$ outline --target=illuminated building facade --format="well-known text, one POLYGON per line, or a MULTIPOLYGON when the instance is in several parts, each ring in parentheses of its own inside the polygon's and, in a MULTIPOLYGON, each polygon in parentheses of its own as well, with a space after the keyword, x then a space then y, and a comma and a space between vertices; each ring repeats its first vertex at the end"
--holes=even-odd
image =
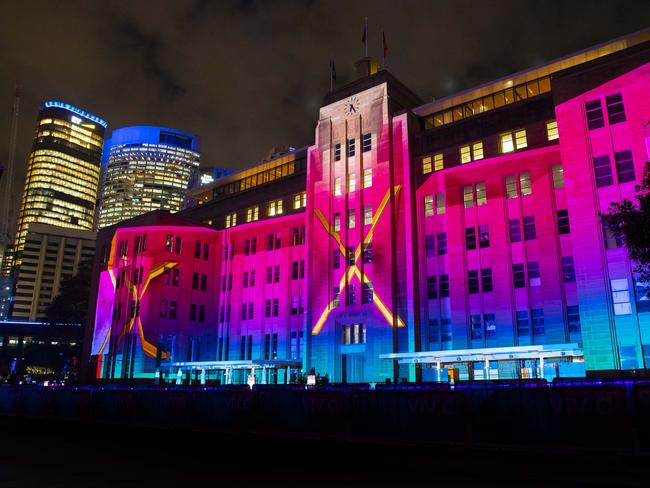
POLYGON ((148 126, 133 126, 114 130, 104 152, 105 171, 102 179, 101 202, 99 217, 99 228, 105 227, 150 211, 161 209, 176 213, 180 208, 192 174, 198 168, 200 160, 200 137, 172 129, 148 126))
POLYGON ((105 121, 76 107, 57 101, 47 101, 40 108, 34 140, 28 163, 28 167, 14 247, 16 254, 16 265, 20 265, 20 260, 28 230, 30 223, 41 223, 74 229, 93 230, 95 210, 100 176, 100 164, 105 132, 107 125, 105 121))
POLYGON ((15 269, 15 289, 10 320, 33 321, 46 319, 46 310, 59 293, 62 282, 76 275, 81 263, 94 261, 96 233, 88 230, 69 229, 45 224, 32 223, 28 227, 20 265, 15 269))
MULTIPOLYGON (((157 372, 179 381, 190 377, 242 383, 253 372, 257 382, 287 382, 298 368, 326 375, 334 382, 427 381, 525 377, 581 376, 587 371, 644 369, 650 357, 650 308, 645 285, 636 280, 624 248, 599 221, 610 202, 632 197, 650 152, 650 97, 646 96, 650 72, 650 32, 642 32, 425 105, 387 71, 371 72, 325 96, 312 146, 225 178, 192 194, 199 204, 179 214, 189 223, 136 220, 99 237, 109 244, 99 283, 93 349, 87 354, 99 378, 119 378, 100 366, 112 358, 108 344, 122 344, 105 330, 135 330, 130 347, 150 359, 137 371, 151 379, 157 372), (131 257, 114 258, 140 234, 157 233, 158 244, 149 251, 153 262, 133 275, 144 283, 162 267, 179 267, 179 285, 165 288, 177 307, 191 308, 174 317, 184 337, 173 345, 156 332, 163 322, 151 314, 138 331, 138 286, 129 287, 136 303, 133 317, 110 313, 116 302, 117 268, 131 264, 131 257), (204 264, 200 250, 206 240, 221 251, 204 264), (177 236, 191 248, 174 257, 177 236), (203 322, 195 323, 204 304, 203 322), (192 352, 200 341, 200 356, 192 352)), ((162 309, 162 302, 154 297, 152 307, 162 309)))

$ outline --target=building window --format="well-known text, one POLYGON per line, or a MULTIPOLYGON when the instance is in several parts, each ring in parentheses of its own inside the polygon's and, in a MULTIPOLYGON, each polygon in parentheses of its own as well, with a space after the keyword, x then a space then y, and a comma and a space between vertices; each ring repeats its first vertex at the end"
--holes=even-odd
POLYGON ((517 336, 528 336, 530 333, 529 312, 526 310, 522 311, 516 311, 517 329, 517 336))
POLYGON ((551 141, 559 139, 559 134, 557 122, 556 120, 553 120, 546 123, 546 127, 547 139, 549 141, 551 141))
POLYGON ((197 241, 196 243, 195 241, 194 258, 196 259, 200 259, 201 255, 201 243, 197 241))
POLYGON ((478 229, 479 239, 479 247, 482 248, 486 248, 490 246, 489 230, 489 226, 486 224, 481 224, 483 225, 479 225, 478 229))
POLYGON ((337 177, 335 178, 334 187, 334 194, 335 196, 339 196, 342 194, 341 185, 341 177, 337 177))
POLYGON ((603 222, 602 224, 603 236, 606 249, 614 249, 623 247, 623 242, 622 238, 613 231, 610 226, 603 222))
POLYGON ((460 154, 461 164, 463 164, 474 160, 478 160, 483 159, 484 155, 483 150, 483 146, 482 142, 477 142, 472 144, 460 147, 460 154))
POLYGON ((195 272, 193 272, 192 279, 192 288, 193 290, 197 290, 199 286, 199 273, 195 272))
POLYGON ((588 102, 586 102, 585 106, 588 126, 589 130, 600 128, 604 126, 604 120, 601 102, 599 99, 588 102))
POLYGON ((444 167, 443 153, 439 153, 434 155, 434 169, 435 171, 439 171, 443 169, 444 167))
POLYGON ((536 239, 536 235, 535 216, 524 216, 523 218, 524 236, 525 240, 532 240, 536 239))
POLYGON ((356 222, 355 215, 355 211, 353 210, 348 210, 347 221, 347 225, 349 229, 354 229, 355 227, 356 222))
POLYGON ((514 219, 509 219, 509 230, 510 242, 512 243, 521 241, 521 230, 520 221, 519 217, 514 219))
POLYGON ((434 214, 433 195, 425 195, 424 198, 424 214, 426 217, 433 216, 434 214))
POLYGON ((506 176, 506 198, 517 198, 518 194, 517 181, 516 176, 512 175, 510 176, 506 176))
POLYGON ((622 183, 636 180, 633 161, 632 154, 630 150, 625 150, 620 152, 616 152, 614 155, 618 181, 620 183, 622 183))
POLYGON ((593 158, 596 181, 596 186, 599 188, 612 185, 613 181, 612 170, 609 155, 605 155, 593 158))
POLYGON ((340 262, 341 254, 339 249, 334 249, 333 252, 333 261, 332 259, 333 264, 333 268, 336 269, 340 268, 340 262))
POLYGON ((468 185, 463 187, 463 198, 464 208, 472 208, 474 203, 473 185, 468 185))
POLYGON ((248 286, 248 279, 249 275, 248 271, 245 271, 243 274, 243 288, 247 288, 248 286))
POLYGON ((280 281, 280 265, 275 265, 274 268, 274 281, 275 283, 279 283, 280 281))
POLYGON ((373 303, 373 288, 372 283, 368 282, 364 282, 363 284, 362 293, 362 303, 366 304, 371 303, 373 303))
POLYGON ((175 268, 171 270, 172 272, 172 286, 178 287, 179 286, 179 282, 180 272, 178 269, 175 268))
POLYGON ((335 144, 334 159, 336 161, 340 161, 341 159, 341 145, 342 144, 339 143, 335 144))
POLYGON ((266 318, 270 318, 271 317, 272 305, 272 301, 269 299, 268 298, 265 302, 265 316, 266 318))
POLYGON ((525 278, 524 266, 522 263, 512 264, 513 276, 513 282, 514 288, 524 288, 526 283, 525 278))
POLYGON ((474 270, 470 270, 467 272, 468 286, 468 291, 470 294, 479 293, 479 284, 478 271, 474 270))
POLYGON ((173 248, 173 236, 169 234, 166 237, 166 239, 165 248, 167 252, 172 252, 173 248))
POLYGON ((268 205, 267 215, 271 217, 273 216, 280 215, 283 213, 283 201, 281 199, 270 202, 268 205))
POLYGON ((437 239, 438 255, 446 255, 447 253, 447 233, 445 232, 440 232, 442 233, 437 233, 437 239))
POLYGON ((277 317, 279 314, 279 299, 275 298, 277 299, 273 299, 273 317, 277 317))
POLYGON ((350 325, 343 325, 342 330, 342 344, 348 345, 353 344, 366 344, 366 329, 365 324, 352 324, 350 325))
POLYGON ((373 216, 373 212, 372 205, 365 205, 364 208, 364 225, 370 225, 372 224, 373 216))
POLYGON ((465 229, 465 236, 466 250, 472 250, 476 249, 476 230, 474 227, 470 227, 465 229))
POLYGON ((356 174, 351 172, 348 176, 348 193, 352 193, 356 191, 356 174))
POLYGON ((524 172, 519 175, 520 189, 522 196, 526 196, 532 194, 531 178, 529 172, 524 172))
POLYGON ((544 335, 545 333, 544 317, 544 313, 543 309, 532 309, 532 319, 533 335, 537 336, 540 335, 544 335))
POLYGON ((225 223, 225 227, 228 228, 232 227, 237 225, 237 216, 236 212, 231 213, 226 215, 225 223))
POLYGON ((481 268, 481 287, 483 292, 490 292, 493 290, 492 273, 491 268, 481 268))
POLYGON ((439 276, 439 294, 440 298, 449 297, 449 278, 447 274, 443 274, 439 276))
POLYGON ((292 275, 291 277, 293 280, 298 279, 299 273, 299 263, 298 261, 294 261, 292 264, 292 275))
POLYGON ((244 255, 247 256, 250 254, 250 239, 246 239, 245 242, 244 251, 244 255))
POLYGON ((169 302, 168 317, 171 319, 176 319, 177 317, 177 302, 174 300, 170 300, 169 302))
POLYGON ((606 102, 608 117, 609 124, 614 124, 626 121, 626 117, 621 93, 617 93, 606 97, 606 102))
POLYGON ((496 337, 496 327, 495 314, 491 313, 488 313, 483 315, 485 331, 485 338, 492 338, 496 337))
POLYGON ((196 321, 197 317, 197 305, 195 304, 191 304, 190 309, 190 315, 189 320, 192 321, 196 321))
POLYGON ((485 182, 480 182, 476 184, 476 200, 477 206, 487 205, 487 199, 486 186, 485 182))
POLYGON ((471 339, 482 339, 482 331, 481 314, 471 314, 470 317, 470 321, 471 339))
POLYGON ((355 144, 355 140, 353 137, 352 139, 348 139, 347 154, 348 157, 351 157, 355 156, 356 150, 355 144))
POLYGON ((581 329, 579 309, 578 304, 573 306, 567 306, 567 316, 568 328, 570 333, 580 333, 581 329))
POLYGON ((427 277, 427 282, 426 286, 427 292, 427 298, 429 299, 433 299, 437 298, 437 278, 434 276, 429 276, 431 277, 427 277))
POLYGON ((557 213, 558 230, 559 234, 570 234, 570 227, 568 213, 567 208, 562 210, 558 210, 557 213))
POLYGON ((363 179, 363 188, 368 188, 372 187, 372 168, 366 168, 365 170, 364 168, 363 179))
POLYGON ((564 188, 564 182, 563 165, 552 165, 552 171, 553 185, 554 189, 559 189, 564 188))
POLYGON ((527 140, 526 131, 523 129, 517 131, 504 134, 500 134, 500 147, 501 153, 507 153, 512 152, 516 149, 517 150, 523 149, 527 147, 527 140))
POLYGON ((627 278, 615 279, 611 280, 612 297, 613 301, 615 315, 627 315, 632 313, 631 303, 629 289, 629 284, 627 278))
POLYGON ((367 152, 371 150, 372 148, 372 137, 371 133, 367 133, 362 135, 362 150, 363 152, 367 152))
POLYGON ((356 302, 356 288, 354 285, 350 284, 346 289, 347 289, 347 293, 348 305, 354 305, 356 302))
POLYGON ((255 206, 247 209, 246 220, 248 222, 257 221, 259 218, 259 206, 255 206))
POLYGON ((305 208, 306 206, 306 192, 300 192, 302 193, 295 194, 293 197, 293 208, 296 209, 305 208))
POLYGON ((574 264, 574 260, 573 256, 566 256, 562 258, 563 278, 565 282, 575 282, 576 280, 575 269, 574 264))
POLYGON ((425 238, 425 253, 427 257, 431 257, 435 256, 435 235, 426 235, 425 238))
POLYGON ((364 243, 362 244, 363 250, 363 262, 367 264, 371 264, 372 262, 373 251, 372 250, 372 242, 368 242, 370 243, 364 243))
POLYGON ((432 159, 430 156, 422 159, 422 173, 425 174, 431 173, 432 169, 432 159))
POLYGON ((341 227, 340 222, 340 213, 335 213, 334 218, 334 230, 337 232, 339 232, 341 227))
POLYGON ((181 237, 177 237, 175 238, 174 249, 174 253, 178 255, 182 254, 181 253, 182 247, 182 239, 181 237))
POLYGON ((436 211, 438 215, 442 215, 445 214, 446 210, 445 203, 445 194, 441 192, 435 194, 436 204, 436 211))
POLYGON ((532 261, 527 263, 529 283, 529 286, 533 287, 537 287, 541 285, 540 271, 539 262, 537 261, 532 261))
POLYGON ((241 319, 242 321, 247 319, 247 312, 248 310, 247 303, 242 303, 241 310, 241 319))
POLYGON ((334 288, 333 286, 333 294, 332 307, 336 307, 339 305, 340 301, 340 288, 339 286, 335 286, 334 288))

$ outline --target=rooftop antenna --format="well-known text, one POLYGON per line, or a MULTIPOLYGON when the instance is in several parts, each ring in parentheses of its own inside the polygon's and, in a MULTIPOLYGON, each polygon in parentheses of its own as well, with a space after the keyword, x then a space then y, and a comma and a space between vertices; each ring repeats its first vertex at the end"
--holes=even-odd
POLYGON ((13 191, 15 159, 21 91, 21 85, 15 85, 13 109, 10 133, 8 158, 4 177, 0 183, 2 183, 0 194, 2 198, 0 209, 0 264, 3 261, 7 247, 12 241, 10 220, 13 215, 13 191))

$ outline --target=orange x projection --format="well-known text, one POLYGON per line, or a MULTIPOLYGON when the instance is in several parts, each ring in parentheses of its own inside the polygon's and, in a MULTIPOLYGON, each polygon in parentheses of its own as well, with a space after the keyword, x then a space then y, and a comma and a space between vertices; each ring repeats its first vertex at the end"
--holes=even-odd
MULTIPOLYGON (((173 262, 164 262, 153 267, 150 271, 142 287, 139 292, 134 284, 130 282, 129 276, 125 276, 125 280, 129 288, 129 292, 136 304, 139 304, 147 290, 149 285, 153 279, 161 275, 167 270, 174 268, 179 263, 173 262)), ((141 320, 139 315, 135 315, 125 326, 124 332, 130 332, 137 321, 138 332, 143 351, 149 357, 156 358, 158 352, 157 347, 147 341, 145 337, 141 320)), ((111 253, 107 264, 108 268, 108 272, 114 289, 116 288, 116 279, 113 268, 115 260, 115 245, 116 237, 114 235, 111 246, 111 253)), ((109 340, 112 327, 109 327, 106 335, 98 354, 101 355, 109 340)), ((169 353, 165 351, 161 351, 161 359, 169 359, 169 353)))
MULTIPOLYGON (((362 245, 366 245, 370 243, 374 235, 374 229, 386 206, 390 197, 390 188, 384 196, 375 214, 372 219, 371 226, 362 242, 357 247, 354 252, 354 264, 350 265, 348 259, 347 252, 341 240, 339 233, 329 224, 320 210, 316 209, 315 214, 329 235, 334 239, 344 258, 346 263, 346 268, 339 282, 339 295, 342 293, 345 287, 354 276, 362 283, 372 284, 368 277, 367 273, 363 272, 357 267, 356 263, 361 253, 362 245)), ((326 321, 331 311, 337 306, 336 301, 338 297, 334 297, 334 299, 326 306, 312 330, 312 335, 316 335, 320 332, 326 321)), ((383 316, 392 327, 394 322, 395 317, 375 291, 373 286, 373 302, 377 307, 383 316)), ((401 318, 397 315, 397 327, 404 327, 405 325, 401 318)), ((401 186, 397 185, 394 190, 395 196, 399 193, 401 186)))

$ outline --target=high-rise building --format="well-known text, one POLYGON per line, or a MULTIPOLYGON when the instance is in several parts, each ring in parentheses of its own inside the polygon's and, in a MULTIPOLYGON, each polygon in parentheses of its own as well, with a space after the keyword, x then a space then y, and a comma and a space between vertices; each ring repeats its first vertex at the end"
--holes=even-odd
POLYGON ((325 95, 312 146, 270 160, 189 193, 199 204, 178 214, 136 219, 100 232, 96 271, 99 276, 90 311, 95 331, 88 331, 86 355, 99 378, 202 376, 227 383, 243 381, 253 374, 259 382, 289 382, 297 369, 325 374, 334 382, 485 380, 499 378, 551 378, 646 369, 650 363, 650 302, 647 285, 637 276, 622 241, 605 226, 600 216, 612 202, 633 198, 650 155, 648 80, 650 76, 650 29, 425 104, 386 70, 376 71, 368 60, 358 65, 364 76, 325 95))
POLYGON ((101 207, 99 215, 99 228, 105 227, 150 211, 161 209, 173 212, 180 210, 190 178, 200 161, 200 137, 185 132, 167 128, 148 126, 133 126, 114 130, 104 152, 104 171, 101 195, 101 207))
POLYGON ((13 306, 10 316, 12 320, 35 321, 44 319, 47 308, 59 293, 62 281, 74 277, 83 262, 92 262, 95 252, 96 233, 92 231, 73 229, 38 223, 31 223, 28 227, 28 231, 24 244, 21 263, 16 267, 15 276, 16 280, 13 306))
POLYGON ((100 166, 106 122, 98 117, 66 103, 55 101, 46 101, 39 111, 36 130, 29 160, 16 237, 14 243, 15 255, 15 264, 19 266, 29 225, 33 223, 41 223, 74 229, 93 230, 100 175, 100 166))

